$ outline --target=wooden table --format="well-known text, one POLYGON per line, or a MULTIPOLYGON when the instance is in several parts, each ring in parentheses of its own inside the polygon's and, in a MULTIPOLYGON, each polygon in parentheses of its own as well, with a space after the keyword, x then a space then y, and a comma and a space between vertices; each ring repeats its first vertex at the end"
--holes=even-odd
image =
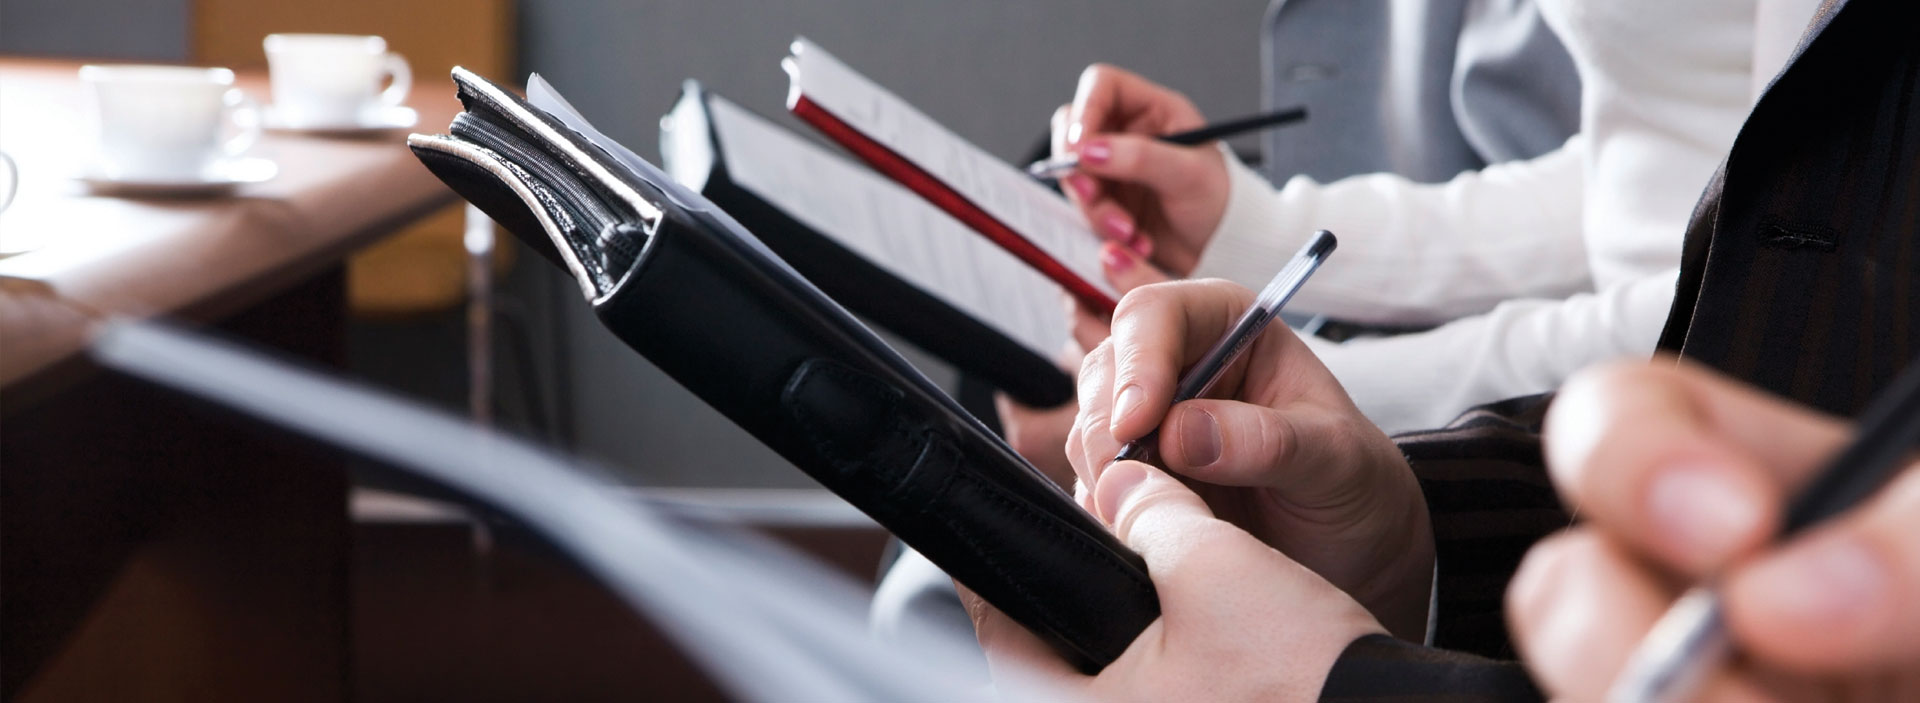
MULTIPOLYGON (((165 314, 214 319, 265 298, 339 262, 344 254, 454 200, 454 196, 426 171, 403 146, 404 132, 389 132, 358 139, 322 138, 268 133, 250 154, 274 159, 281 169, 274 181, 241 187, 230 197, 168 200, 93 196, 73 179, 92 146, 87 96, 73 62, 0 59, 0 148, 17 161, 23 178, 15 204, 0 215, 0 251, 31 247, 29 252, 0 259, 0 277, 16 281, 0 294, 0 333, 9 343, 0 364, 0 387, 9 388, 66 358, 79 348, 79 327, 69 317, 45 314, 45 296, 106 313, 140 315, 165 314)), ((450 84, 425 78, 410 102, 421 114, 420 130, 442 132, 459 108, 450 84)), ((268 99, 264 75, 242 74, 239 85, 263 103, 268 99)))
MULTIPOLYGON (((22 176, 18 199, 0 218, 0 250, 31 249, 0 259, 0 623, 0 700, 339 700, 347 696, 347 481, 342 458, 261 429, 252 422, 94 368, 80 354, 90 323, 101 315, 171 316, 323 363, 341 361, 345 313, 339 261, 345 254, 454 199, 413 157, 398 132, 345 140, 269 133, 252 152, 278 162, 278 178, 216 199, 128 199, 94 196, 73 180, 91 146, 86 96, 73 62, 0 58, 0 148, 17 160, 22 176)), ((442 131, 458 108, 450 84, 427 77, 409 103, 421 112, 420 131, 442 131)), ((264 75, 242 75, 241 87, 267 101, 264 75)))

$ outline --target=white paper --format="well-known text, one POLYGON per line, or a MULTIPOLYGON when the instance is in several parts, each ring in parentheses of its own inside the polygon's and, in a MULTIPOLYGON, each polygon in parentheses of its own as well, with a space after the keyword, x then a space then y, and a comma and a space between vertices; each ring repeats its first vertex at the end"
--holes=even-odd
MULTIPOLYGON (((737 185, 864 258, 991 327, 1044 358, 1056 358, 1069 336, 1060 286, 906 188, 718 96, 708 96, 708 110, 728 175, 737 185)), ((669 168, 685 182, 706 177, 710 164, 688 162, 674 152, 697 153, 699 149, 676 149, 667 144, 669 168)), ((672 139, 705 136, 675 127, 672 139)))
POLYGON ((945 183, 973 204, 1026 239, 1094 287, 1117 299, 1120 295, 1106 281, 1098 260, 1101 241, 1072 204, 1023 173, 950 131, 903 100, 858 73, 804 38, 794 40, 787 66, 792 77, 789 107, 801 96, 945 183))

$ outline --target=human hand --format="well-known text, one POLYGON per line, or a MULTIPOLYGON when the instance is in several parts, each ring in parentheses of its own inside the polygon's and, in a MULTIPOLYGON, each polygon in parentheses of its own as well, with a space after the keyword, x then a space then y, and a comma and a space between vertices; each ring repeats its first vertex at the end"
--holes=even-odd
MULTIPOLYGON (((1075 475, 1064 450, 1068 433, 1078 412, 1078 403, 1072 399, 1056 408, 1037 408, 1021 404, 1002 393, 995 393, 995 408, 1001 422, 1002 434, 1009 445, 1050 478, 1066 487, 1071 485, 1075 475)), ((1105 314, 1092 311, 1072 296, 1063 294, 1071 328, 1071 337, 1059 360, 1070 373, 1077 373, 1085 356, 1084 349, 1095 347, 1110 334, 1110 322, 1105 314)), ((1167 281, 1167 276, 1134 252, 1109 241, 1103 245, 1102 260, 1108 278, 1122 294, 1142 285, 1167 281)))
MULTIPOLYGON (((1010 447, 1062 488, 1071 490, 1074 479, 1073 470, 1064 453, 1065 440, 1078 410, 1077 401, 1070 399, 1056 407, 1044 408, 1022 404, 1002 392, 995 392, 994 407, 1000 422, 1002 436, 1010 447)), ((1084 347, 1069 338, 1055 360, 1068 373, 1075 373, 1085 356, 1084 347)), ((1062 295, 1070 314, 1077 314, 1081 307, 1071 295, 1062 295)))
POLYGON ((961 593, 996 682, 1028 681, 1090 700, 1192 701, 1266 701, 1315 699, 1340 653, 1354 640, 1383 630, 1350 596, 1240 529, 1214 517, 1198 495, 1167 474, 1139 462, 1120 462, 1106 471, 1107 480, 1091 494, 1082 493, 1082 503, 1143 557, 1160 599, 1162 616, 1149 625, 1119 657, 1096 676, 1081 675, 1037 637, 962 587, 961 593))
POLYGON ((1080 168, 1062 179, 1062 189, 1099 233, 1149 258, 1158 266, 1181 277, 1190 274, 1225 211, 1229 184, 1225 158, 1214 143, 1181 147, 1156 140, 1157 136, 1204 127, 1204 119, 1187 97, 1118 67, 1096 64, 1082 72, 1073 102, 1055 112, 1052 132, 1054 153, 1079 152, 1080 168))
POLYGON ((1169 407, 1181 371, 1200 357, 1236 321, 1253 300, 1253 292, 1226 281, 1208 280, 1165 283, 1136 289, 1122 299, 1113 319, 1113 335, 1087 356, 1078 381, 1080 413, 1068 438, 1067 455, 1079 480, 1098 493, 1109 463, 1123 444, 1161 427, 1155 448, 1165 467, 1187 480, 1220 518, 1239 526, 1354 596, 1397 636, 1418 641, 1423 635, 1432 581, 1433 543, 1423 495, 1399 448, 1363 416, 1319 360, 1285 325, 1272 325, 1224 374, 1209 396, 1169 407))
POLYGON ((1767 543, 1781 524, 1783 505, 1850 436, 1842 422, 1770 397, 1695 366, 1633 363, 1598 367, 1568 381, 1549 412, 1545 439, 1552 476, 1567 502, 1584 520, 1580 526, 1533 547, 1507 593, 1508 618, 1528 667, 1546 690, 1561 698, 1586 699, 1602 695, 1646 632, 1685 587, 1712 577, 1718 584, 1729 632, 1742 655, 1713 676, 1695 700, 1920 700, 1920 602, 1911 597, 1920 591, 1920 461, 1861 506, 1779 546, 1767 543))

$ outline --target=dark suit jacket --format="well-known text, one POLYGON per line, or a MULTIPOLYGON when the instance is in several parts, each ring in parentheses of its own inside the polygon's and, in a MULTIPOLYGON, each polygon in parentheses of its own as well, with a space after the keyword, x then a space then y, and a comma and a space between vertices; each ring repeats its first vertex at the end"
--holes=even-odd
MULTIPOLYGON (((1911 0, 1829 0, 1816 16, 1796 56, 1761 98, 1699 203, 1686 234, 1680 287, 1660 345, 1789 399, 1841 414, 1854 414, 1920 352, 1920 33, 1920 4, 1911 0)), ((1539 700, 1507 638, 1500 599, 1528 546, 1571 522, 1545 475, 1537 436, 1548 397, 1531 397, 1474 409, 1446 429, 1398 437, 1420 481, 1432 515, 1439 566, 1436 648, 1426 648, 1375 635, 1352 643, 1329 675, 1322 700, 1371 701, 1440 698, 1462 701, 1539 700)))

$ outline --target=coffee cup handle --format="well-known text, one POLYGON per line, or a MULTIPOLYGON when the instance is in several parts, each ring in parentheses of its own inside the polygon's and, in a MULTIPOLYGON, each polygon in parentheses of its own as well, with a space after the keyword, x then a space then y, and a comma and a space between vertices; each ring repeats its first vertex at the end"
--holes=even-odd
POLYGON ((391 107, 401 105, 410 93, 412 78, 410 67, 406 59, 397 53, 389 52, 384 57, 384 71, 391 77, 391 83, 381 94, 379 100, 383 106, 391 107))
POLYGON ((17 164, 11 157, 0 151, 0 170, 4 170, 5 176, 4 192, 0 192, 0 211, 4 211, 13 201, 19 184, 19 176, 17 164))
POLYGON ((225 95, 225 112, 224 119, 236 130, 236 134, 223 143, 222 149, 228 157, 240 156, 254 145, 262 134, 263 124, 261 107, 259 103, 238 89, 231 89, 225 95))

